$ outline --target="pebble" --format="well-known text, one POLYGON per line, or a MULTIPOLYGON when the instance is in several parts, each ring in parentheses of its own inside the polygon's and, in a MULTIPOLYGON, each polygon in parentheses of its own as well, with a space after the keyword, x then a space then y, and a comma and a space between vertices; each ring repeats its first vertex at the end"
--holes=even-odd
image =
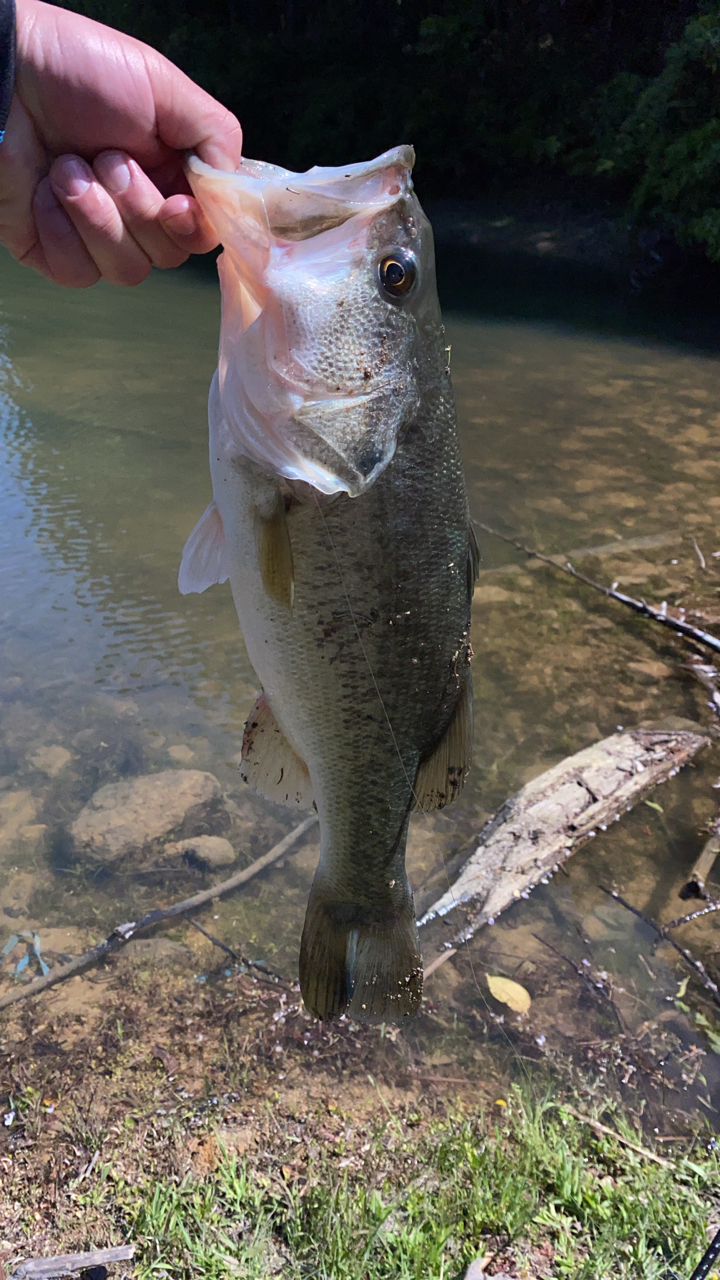
POLYGON ((189 861, 199 863, 208 868, 219 868, 230 865, 236 861, 237 855, 230 841, 222 837, 204 835, 166 844, 163 849, 163 859, 167 856, 176 856, 180 859, 184 858, 189 861))

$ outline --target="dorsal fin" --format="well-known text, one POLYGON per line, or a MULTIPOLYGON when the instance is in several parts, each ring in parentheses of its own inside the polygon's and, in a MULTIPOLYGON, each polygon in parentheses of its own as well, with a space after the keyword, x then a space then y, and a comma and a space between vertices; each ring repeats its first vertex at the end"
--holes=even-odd
POLYGON ((426 811, 443 808, 457 798, 463 788, 471 763, 473 739, 473 709, 472 678, 468 671, 465 684, 446 734, 431 756, 419 765, 415 783, 416 808, 426 811))
POLYGON ((222 520, 214 500, 208 506, 190 535, 185 545, 178 577, 179 590, 183 594, 202 592, 213 584, 227 581, 229 575, 227 563, 225 536, 222 520))
POLYGON ((246 723, 242 747, 241 777, 255 791, 269 800, 287 807, 305 809, 313 805, 313 788, 306 765, 290 745, 278 724, 265 693, 261 692, 246 723))

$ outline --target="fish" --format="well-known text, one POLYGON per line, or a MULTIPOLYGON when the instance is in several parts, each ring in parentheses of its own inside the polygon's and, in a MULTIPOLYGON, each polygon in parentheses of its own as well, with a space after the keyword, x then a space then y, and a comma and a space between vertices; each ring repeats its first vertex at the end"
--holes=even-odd
POLYGON ((422 996, 422 961, 405 853, 410 812, 442 808, 461 792, 470 764, 473 733, 470 610, 479 556, 469 514, 436 280, 431 227, 412 188, 413 149, 402 145, 370 161, 297 173, 245 158, 235 173, 220 172, 191 155, 186 167, 192 190, 224 248, 218 260, 222 307, 218 365, 209 394, 210 456, 213 499, 187 541, 178 578, 181 593, 229 580, 243 637, 262 689, 244 728, 241 776, 257 793, 295 810, 317 807, 321 852, 307 904, 298 962, 303 1001, 321 1019, 400 1022, 416 1013, 422 996))

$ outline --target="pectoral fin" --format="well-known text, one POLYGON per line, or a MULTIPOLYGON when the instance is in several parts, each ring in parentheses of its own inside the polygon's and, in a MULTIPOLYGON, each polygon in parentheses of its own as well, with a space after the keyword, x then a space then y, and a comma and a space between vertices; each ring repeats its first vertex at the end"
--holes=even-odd
POLYGON ((415 783, 416 809, 426 810, 441 809, 457 798, 463 788, 470 766, 472 755, 473 723, 472 680, 469 671, 463 690, 446 734, 432 755, 420 764, 415 783))
POLYGON ((266 515, 257 508, 255 514, 255 529, 260 567, 264 588, 270 598, 290 609, 292 608, 294 596, 294 571, 292 547, 288 530, 285 506, 282 498, 278 495, 278 500, 270 515, 266 515))
POLYGON ((241 777, 257 793, 274 802, 292 808, 308 809, 313 805, 313 788, 306 765, 292 748, 278 725, 264 691, 259 696, 246 723, 242 747, 241 777))
POLYGON ((225 535, 222 520, 214 500, 208 506, 187 540, 183 553, 178 580, 179 589, 182 594, 201 593, 213 584, 227 581, 229 574, 227 563, 225 535))

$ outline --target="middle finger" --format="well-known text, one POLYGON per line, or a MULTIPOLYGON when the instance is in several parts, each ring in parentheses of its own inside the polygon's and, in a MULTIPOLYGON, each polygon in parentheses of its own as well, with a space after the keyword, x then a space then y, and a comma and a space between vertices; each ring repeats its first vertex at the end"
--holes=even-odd
POLYGON ((126 227, 154 265, 163 268, 175 267, 184 261, 195 246, 192 242, 193 223, 188 234, 181 236, 179 245, 170 237, 158 216, 166 202, 154 183, 134 160, 122 152, 108 151, 98 155, 93 164, 95 174, 114 201, 126 227))
POLYGON ((151 268, 151 261, 127 228, 114 201, 85 162, 77 156, 63 156, 55 161, 49 173, 52 189, 68 214, 103 277, 112 283, 123 285, 135 285, 145 279, 151 268))

